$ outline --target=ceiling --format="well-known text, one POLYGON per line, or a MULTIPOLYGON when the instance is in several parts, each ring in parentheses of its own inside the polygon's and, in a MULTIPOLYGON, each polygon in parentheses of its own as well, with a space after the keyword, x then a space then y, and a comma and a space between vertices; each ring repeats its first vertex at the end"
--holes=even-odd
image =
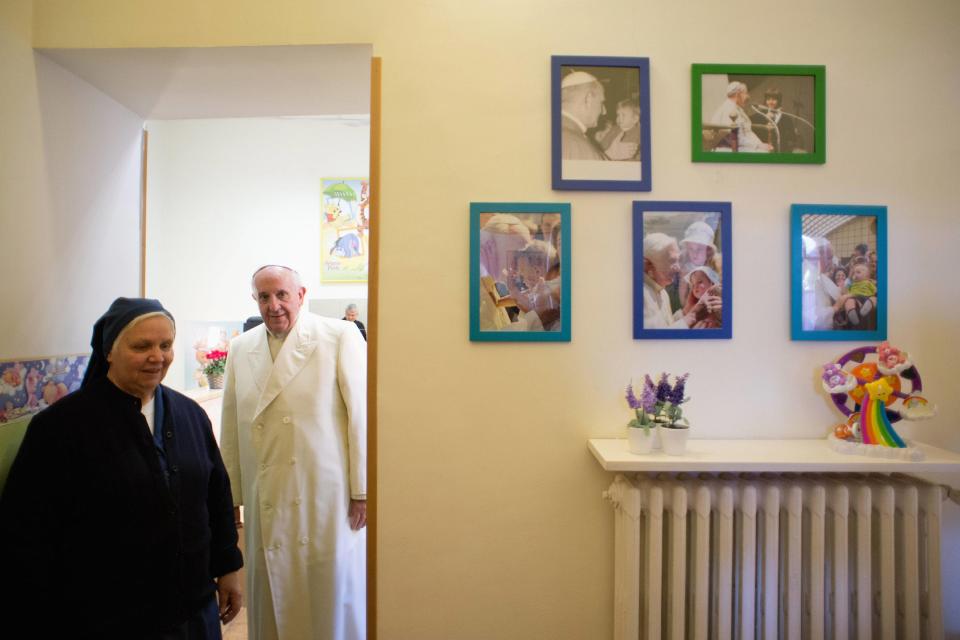
POLYGON ((370 110, 370 81, 371 45, 266 46, 198 48, 60 49, 37 49, 38 53, 56 62, 147 120, 164 119, 300 116, 331 116, 368 114, 370 110))

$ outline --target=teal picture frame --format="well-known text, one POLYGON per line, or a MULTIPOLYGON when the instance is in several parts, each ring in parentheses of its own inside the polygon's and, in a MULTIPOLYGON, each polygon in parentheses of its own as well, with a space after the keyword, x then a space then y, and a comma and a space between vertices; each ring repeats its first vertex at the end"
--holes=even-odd
POLYGON ((887 339, 888 288, 887 207, 878 205, 793 204, 791 208, 791 338, 796 341, 881 341, 887 339), (839 327, 835 316, 846 311, 842 307, 827 309, 827 303, 837 305, 838 295, 844 292, 837 283, 837 270, 843 270, 848 277, 844 284, 852 298, 853 268, 859 259, 856 255, 858 247, 864 243, 867 247, 865 256, 870 278, 875 284, 871 312, 861 313, 856 326, 847 318, 841 318, 839 327), (832 265, 832 272, 827 283, 821 283, 821 275, 825 273, 825 265, 832 265), (832 280, 835 290, 828 289, 832 280))
POLYGON ((826 160, 826 66, 820 65, 717 64, 697 63, 691 66, 691 150, 693 162, 804 164, 824 164, 826 160), (746 86, 747 98, 735 86, 738 82, 746 86))
POLYGON ((569 203, 472 202, 470 206, 469 325, 470 340, 484 342, 569 342, 571 338, 571 207, 569 203))

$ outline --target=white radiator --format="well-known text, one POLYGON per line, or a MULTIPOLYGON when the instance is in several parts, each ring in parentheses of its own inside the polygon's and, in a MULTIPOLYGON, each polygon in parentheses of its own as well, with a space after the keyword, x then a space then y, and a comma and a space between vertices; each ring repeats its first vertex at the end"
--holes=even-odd
POLYGON ((619 474, 605 495, 615 506, 615 640, 661 639, 873 639, 905 640, 943 637, 940 564, 941 487, 904 476, 862 475, 639 475, 628 477, 619 474))

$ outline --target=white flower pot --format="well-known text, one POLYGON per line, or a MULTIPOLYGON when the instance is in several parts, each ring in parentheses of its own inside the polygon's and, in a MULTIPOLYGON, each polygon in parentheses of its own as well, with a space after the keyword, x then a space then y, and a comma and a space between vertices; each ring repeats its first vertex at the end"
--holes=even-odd
POLYGON ((676 456, 684 455, 686 451, 686 446, 690 431, 689 427, 679 428, 658 427, 660 437, 664 453, 676 456))
POLYGON ((632 427, 627 427, 629 451, 636 454, 648 454, 652 451, 656 434, 656 430, 652 428, 647 429, 632 427))

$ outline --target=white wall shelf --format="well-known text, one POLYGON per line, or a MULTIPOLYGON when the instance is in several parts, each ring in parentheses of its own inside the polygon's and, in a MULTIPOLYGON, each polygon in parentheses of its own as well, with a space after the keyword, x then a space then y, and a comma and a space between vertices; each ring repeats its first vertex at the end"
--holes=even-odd
POLYGON ((793 472, 798 473, 851 472, 910 473, 933 472, 960 472, 960 454, 920 443, 913 443, 926 456, 920 461, 914 461, 842 454, 833 450, 825 439, 765 440, 688 440, 686 455, 672 456, 659 452, 643 455, 629 453, 627 439, 589 439, 588 447, 605 471, 617 472, 793 472))

